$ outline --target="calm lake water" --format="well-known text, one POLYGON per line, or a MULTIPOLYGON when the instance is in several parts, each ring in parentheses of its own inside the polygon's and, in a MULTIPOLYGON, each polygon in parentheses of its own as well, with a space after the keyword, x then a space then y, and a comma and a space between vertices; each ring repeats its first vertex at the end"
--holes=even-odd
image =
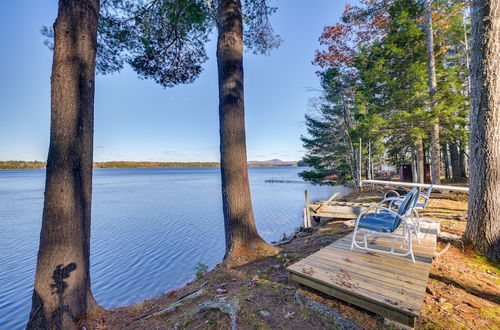
MULTIPOLYGON (((222 206, 220 187, 220 172, 218 168, 175 168, 169 169, 94 169, 93 211, 91 245, 91 277, 94 296, 101 305, 108 308, 134 303, 166 292, 183 285, 194 278, 194 267, 201 262, 211 268, 221 261, 225 247, 224 240, 222 206)), ((45 174, 45 170, 1 170, 0 175, 0 329, 24 329, 29 314, 41 220, 45 174)), ((298 180, 297 173, 303 169, 294 167, 250 167, 249 171, 253 204, 258 231, 267 242, 278 240, 283 233, 290 233, 303 222, 304 190, 308 189, 311 200, 328 198, 334 191, 347 192, 343 187, 314 186, 303 183, 265 183, 268 178, 298 180)))

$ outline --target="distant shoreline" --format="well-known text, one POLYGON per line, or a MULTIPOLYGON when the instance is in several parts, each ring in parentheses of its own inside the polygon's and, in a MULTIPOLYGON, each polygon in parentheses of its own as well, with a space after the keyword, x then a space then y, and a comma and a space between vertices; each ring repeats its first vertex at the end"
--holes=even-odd
MULTIPOLYGON (((119 169, 142 168, 197 168, 220 167, 220 162, 144 162, 122 161, 110 161, 106 162, 94 162, 94 169, 119 169)), ((33 169, 45 169, 46 165, 46 162, 38 161, 0 161, 0 170, 10 170, 33 169)), ((270 161, 248 161, 248 167, 266 167, 285 166, 294 167, 298 166, 298 162, 292 161, 289 162, 279 161, 274 162, 270 161)))

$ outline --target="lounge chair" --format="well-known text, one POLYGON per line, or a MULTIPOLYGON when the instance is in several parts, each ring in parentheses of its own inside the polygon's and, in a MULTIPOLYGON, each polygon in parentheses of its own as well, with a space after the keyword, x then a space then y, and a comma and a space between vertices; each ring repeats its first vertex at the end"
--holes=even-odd
MULTIPOLYGON (((414 202, 414 204, 412 212, 415 217, 415 227, 417 235, 417 239, 419 240, 420 226, 419 222, 420 220, 417 210, 422 210, 426 208, 428 204, 430 197, 432 191, 433 185, 431 184, 426 193, 419 192, 417 198, 414 202)), ((384 200, 379 203, 379 205, 388 204, 388 208, 392 209, 393 205, 399 207, 406 196, 405 194, 404 196, 394 197, 385 198, 384 200)))
POLYGON ((384 207, 379 204, 368 208, 359 214, 356 221, 351 246, 351 251, 355 247, 366 250, 387 253, 395 255, 404 256, 410 255, 413 262, 415 262, 412 246, 412 236, 415 235, 418 241, 418 221, 412 218, 415 212, 414 207, 419 196, 419 192, 417 188, 413 188, 403 199, 396 211, 392 209, 392 200, 390 207, 384 207), (392 245, 390 251, 370 247, 368 243, 368 236, 379 237, 386 237, 392 239, 392 245), (401 240, 400 248, 402 252, 395 251, 396 244, 396 240, 401 240), (361 242, 357 241, 358 234, 362 234, 363 238, 361 242), (399 227, 402 227, 402 231, 396 232, 399 227))

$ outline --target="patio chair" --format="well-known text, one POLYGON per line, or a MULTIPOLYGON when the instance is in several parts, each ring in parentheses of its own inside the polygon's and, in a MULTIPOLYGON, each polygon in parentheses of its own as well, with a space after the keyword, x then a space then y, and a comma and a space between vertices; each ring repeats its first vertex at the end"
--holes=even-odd
MULTIPOLYGON (((413 207, 412 212, 415 216, 415 227, 417 235, 417 239, 419 240, 420 226, 420 219, 417 210, 422 210, 426 208, 428 204, 433 187, 432 183, 425 194, 420 192, 419 191, 418 196, 414 203, 413 207)), ((403 196, 386 198, 379 203, 379 205, 384 205, 382 204, 388 203, 388 208, 392 209, 393 205, 399 207, 403 201, 406 195, 403 196)))
POLYGON ((366 209, 358 215, 355 225, 351 247, 351 251, 355 247, 366 250, 387 253, 400 256, 406 256, 410 255, 413 262, 415 262, 412 246, 412 235, 415 235, 419 241, 417 225, 419 224, 413 219, 414 207, 419 196, 419 192, 417 188, 413 188, 405 197, 396 211, 392 209, 392 204, 389 208, 379 205, 373 206, 366 209), (368 243, 368 236, 379 237, 386 237, 392 239, 391 251, 370 247, 368 243), (395 251, 396 243, 399 238, 401 242, 400 248, 401 252, 395 251), (362 234, 363 239, 360 243, 357 239, 358 234, 362 234), (398 227, 401 227, 401 231, 397 232, 398 227))

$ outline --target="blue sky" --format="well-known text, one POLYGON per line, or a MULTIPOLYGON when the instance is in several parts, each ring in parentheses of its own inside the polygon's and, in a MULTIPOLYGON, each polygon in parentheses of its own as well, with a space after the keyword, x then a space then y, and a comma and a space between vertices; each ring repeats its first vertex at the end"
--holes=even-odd
MULTIPOLYGON (((204 66, 204 71, 195 83, 165 89, 149 80, 142 80, 129 68, 113 75, 96 77, 94 161, 118 160, 151 161, 219 161, 217 68, 215 58, 215 34, 207 48, 210 59, 204 66)), ((274 29, 284 40, 283 45, 268 56, 257 56, 250 53, 245 53, 245 93, 248 160, 264 160, 276 158, 284 160, 299 160, 304 153, 299 136, 305 133, 304 115, 308 109, 309 99, 316 95, 319 81, 314 72, 318 69, 311 64, 315 49, 319 47, 318 39, 324 26, 337 23, 346 1, 318 0, 275 0, 278 11, 271 19, 274 29)), ((39 32, 41 25, 52 25, 57 12, 57 1, 16 0, 0 2, 0 43, 3 47, 0 54, 0 160, 46 160, 49 140, 51 52, 43 45, 43 38, 39 32)))

